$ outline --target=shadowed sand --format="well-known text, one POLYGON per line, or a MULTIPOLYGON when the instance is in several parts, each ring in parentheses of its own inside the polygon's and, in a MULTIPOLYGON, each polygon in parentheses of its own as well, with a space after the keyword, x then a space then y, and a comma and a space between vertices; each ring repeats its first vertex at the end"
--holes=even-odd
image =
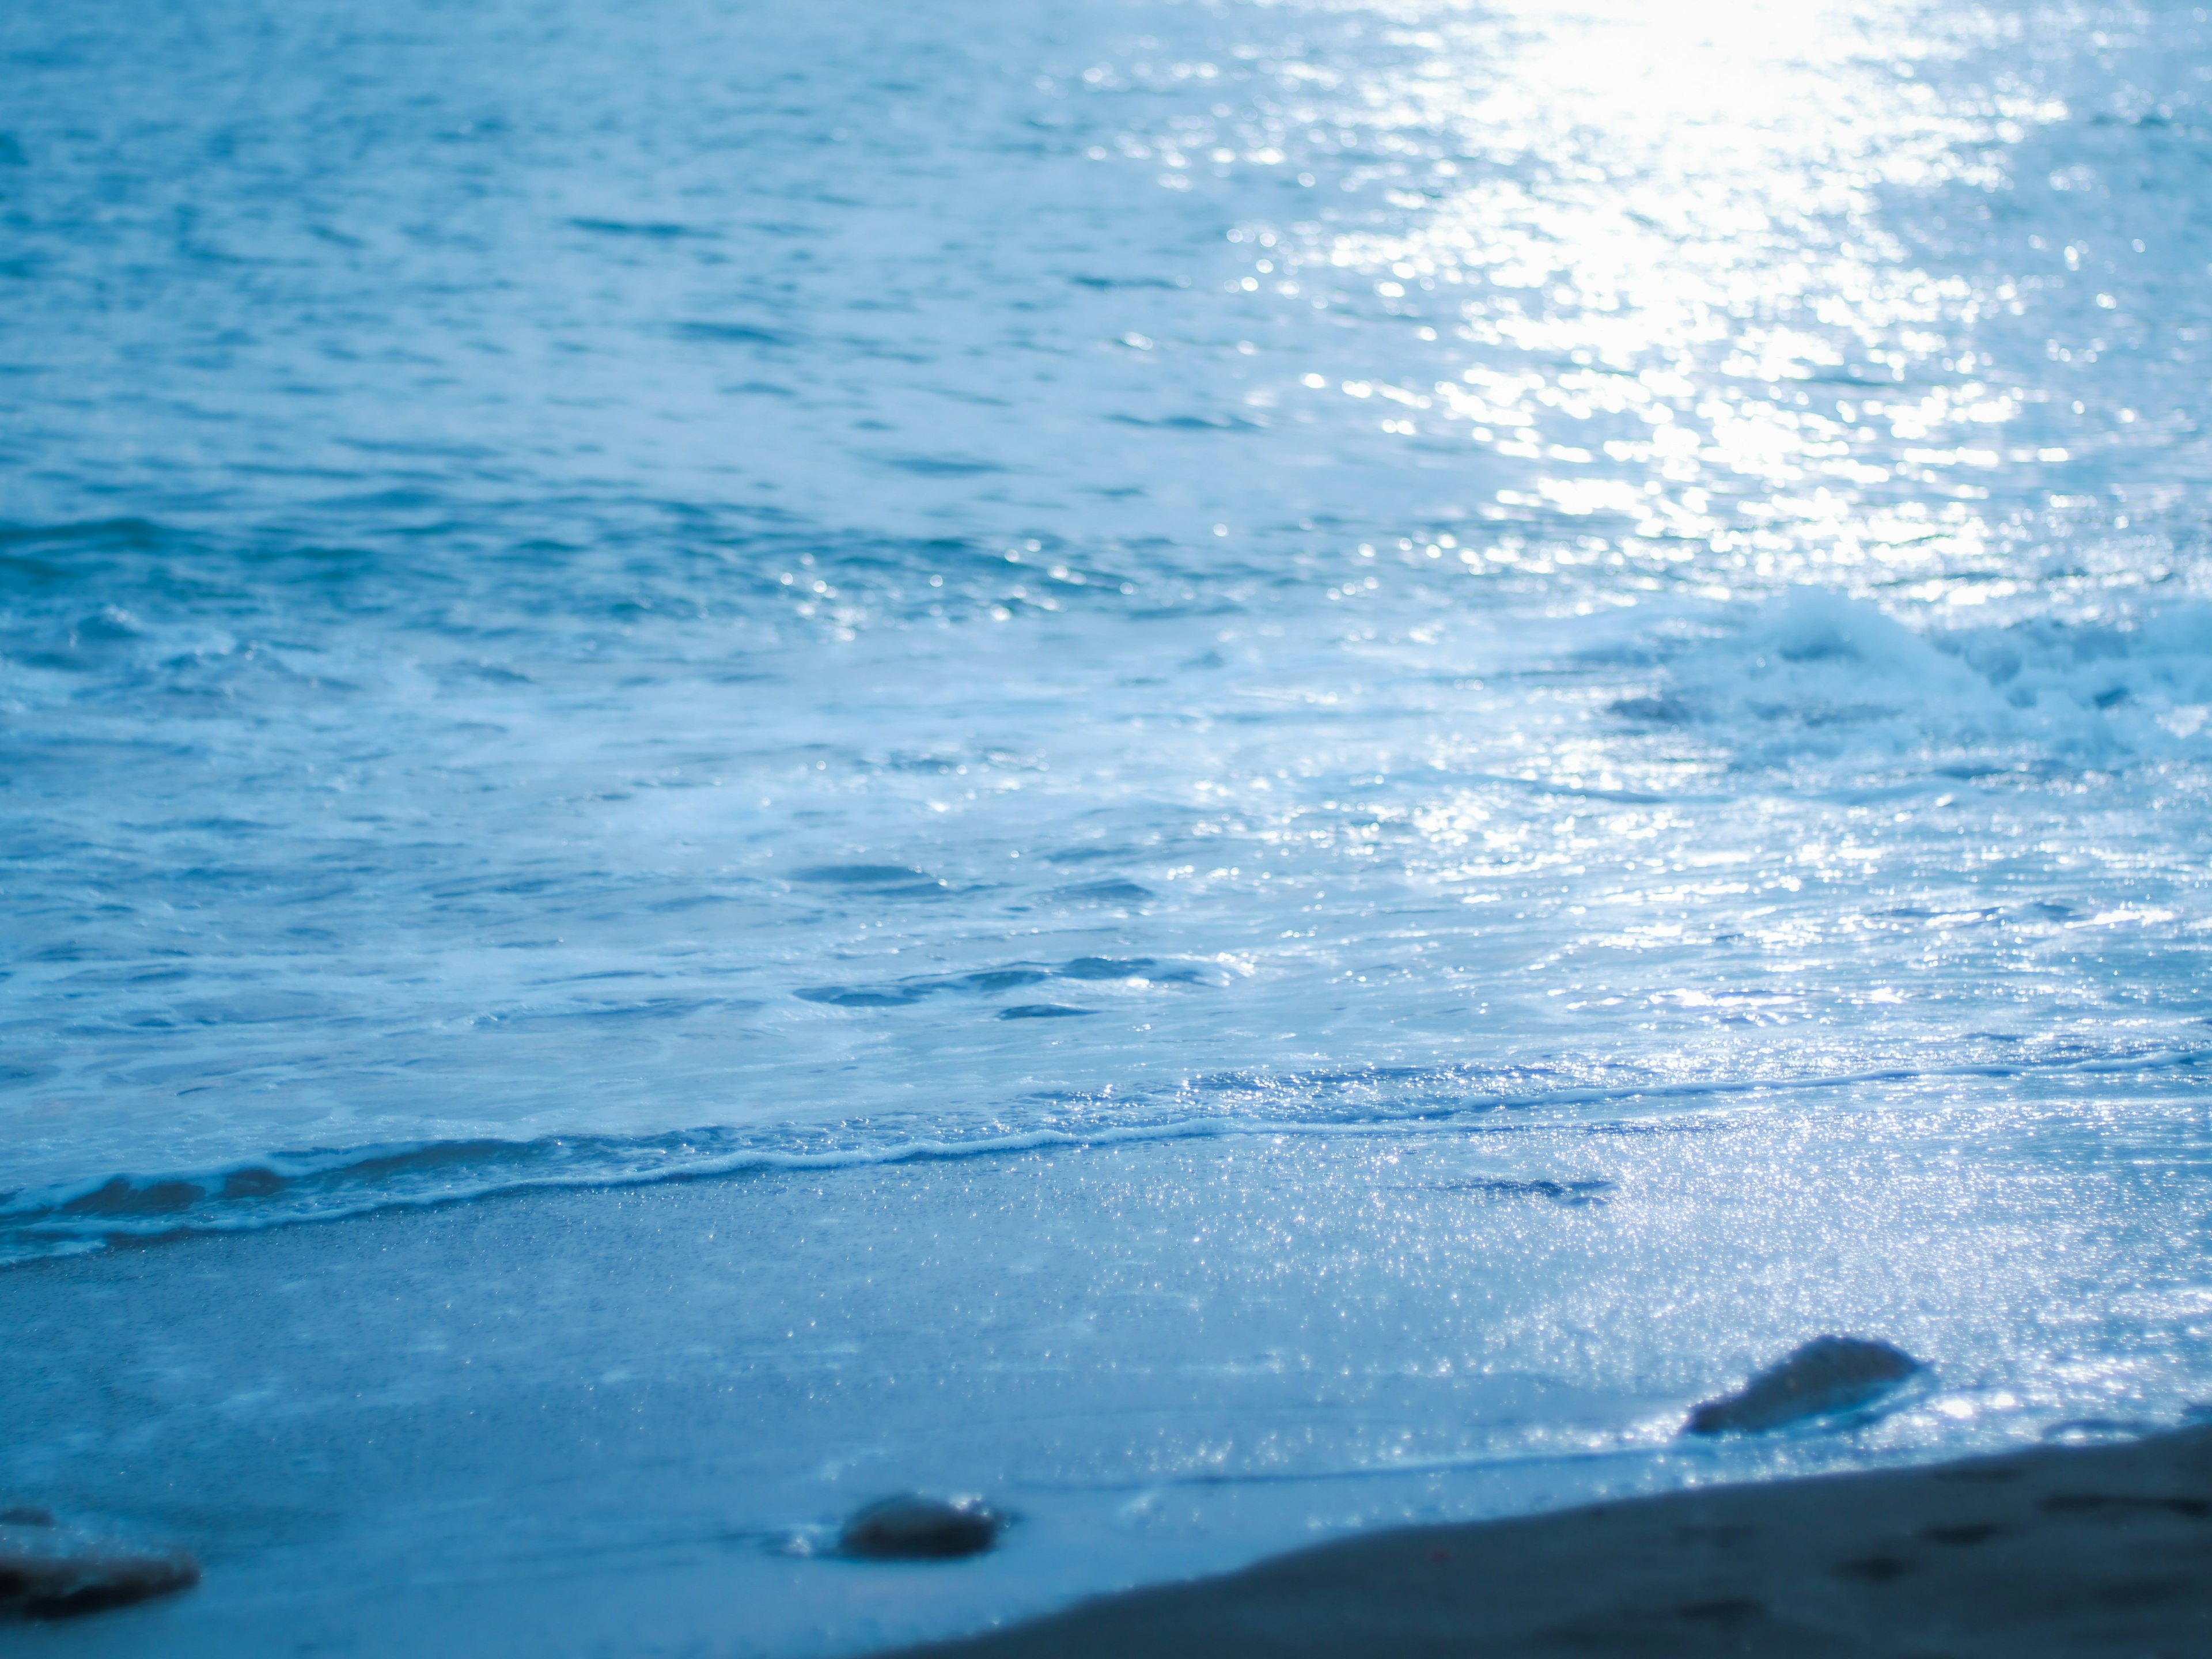
POLYGON ((906 1650, 908 1659, 1081 1659, 1152 1656, 1316 1656, 1317 1659, 1492 1659, 1492 1656, 1879 1656, 1881 1659, 2026 1659, 2049 1655, 2203 1659, 2212 1653, 2212 1426, 2124 1444, 2051 1448, 1934 1467, 1694 1491, 1526 1518, 1398 1530, 1303 1550, 1222 1577, 1092 1601, 1056 1616, 969 1640, 906 1650))

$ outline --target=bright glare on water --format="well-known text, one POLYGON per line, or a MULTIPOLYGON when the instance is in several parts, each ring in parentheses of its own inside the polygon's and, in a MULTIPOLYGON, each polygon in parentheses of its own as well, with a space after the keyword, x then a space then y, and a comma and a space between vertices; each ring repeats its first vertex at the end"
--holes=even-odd
POLYGON ((763 1654, 857 1650, 1250 1557, 1332 1529, 2178 1418, 2212 1389, 2205 1098, 2212 672, 2204 389, 2212 373, 2212 21, 2188 5, 1136 0, 325 5, 82 0, 0 16, 0 1295, 46 1359, 1 1383, 0 1492, 161 1522, 214 1563, 167 1650, 276 1651, 314 1618, 357 1631, 439 1559, 456 1651, 498 1651, 528 1578, 534 1653, 714 1638, 763 1654), (1682 1410, 1826 1329, 1887 1336, 1933 1362, 1933 1384, 1881 1422, 1770 1447, 1680 1448, 1682 1410), (802 1547, 855 1502, 908 1486, 990 1491, 1025 1517, 1006 1551, 971 1568, 867 1578, 802 1547), (210 1285, 270 1314, 249 1333, 209 1316, 210 1285))

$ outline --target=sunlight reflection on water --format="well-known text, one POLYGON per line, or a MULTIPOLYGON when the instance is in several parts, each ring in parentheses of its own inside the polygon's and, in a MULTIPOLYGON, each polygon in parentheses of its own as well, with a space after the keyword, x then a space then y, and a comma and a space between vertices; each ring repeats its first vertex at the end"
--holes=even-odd
POLYGON ((1481 514, 1492 522, 1588 520, 1589 540, 1519 557, 1512 544, 1456 550, 1462 563, 1690 565, 1723 587, 1752 580, 1932 580, 1916 597, 1979 597, 1988 558, 1984 477, 1996 468, 2066 459, 2007 430, 2031 390, 1978 378, 1977 323, 2019 305, 2011 285, 1920 268, 1883 221, 1887 193, 1948 185, 1994 193, 2007 183, 2000 149, 2065 107, 2023 90, 1945 100, 1920 73, 1960 54, 1975 18, 1931 38, 1914 9, 1692 3, 1379 10, 1378 25, 1398 53, 1387 71, 1313 76, 1314 94, 1269 110, 1270 122, 1373 157, 1345 171, 1345 188, 1373 179, 1399 213, 1384 227, 1248 228, 1261 267, 1287 293, 1308 268, 1366 280, 1388 313, 1428 317, 1449 330, 1432 362, 1449 377, 1402 386, 1307 376, 1308 390, 1374 400, 1384 431, 1475 443, 1541 465, 1481 514))
POLYGON ((569 1641, 635 1642, 610 1595, 664 1600, 646 1553, 692 1551, 699 1601, 651 1607, 675 1650, 736 1595, 774 1651, 860 1646, 1372 1522, 2032 1437, 2072 1415, 2172 1420, 2200 1391, 2212 671, 2206 496, 2208 20, 2185 7, 942 0, 264 7, 88 0, 8 14, 0 440, 0 799, 9 957, 0 976, 0 1259, 55 1361, 9 1374, 8 1479, 128 1508, 147 1469, 263 1584, 405 1583, 435 1533, 497 1651, 518 1554, 602 1571, 569 1641), (1036 1528, 932 1601, 879 1601, 730 1533, 827 1523, 870 1482, 1019 1482, 1036 1528), (1939 1390, 1858 1437, 1680 1451, 1686 1404, 1831 1322, 1903 1339, 1937 1364, 1939 1390), (139 1252, 128 1241, 183 1228, 237 1236, 139 1252), (211 1280, 266 1325, 206 1316, 211 1280))

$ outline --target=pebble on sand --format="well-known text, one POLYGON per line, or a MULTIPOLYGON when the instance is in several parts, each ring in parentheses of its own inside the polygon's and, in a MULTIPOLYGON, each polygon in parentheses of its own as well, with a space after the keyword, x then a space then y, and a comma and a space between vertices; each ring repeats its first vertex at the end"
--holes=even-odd
POLYGON ((849 1557, 870 1559, 951 1559, 980 1553, 993 1547, 1005 1524, 1005 1517, 977 1498, 934 1498, 908 1494, 884 1499, 860 1510, 847 1522, 840 1537, 840 1551, 849 1557))
POLYGON ((43 1510, 0 1510, 0 1616, 44 1620, 66 1618, 126 1605, 185 1589, 198 1582, 198 1564, 183 1553, 143 1553, 61 1525, 43 1510))
POLYGON ((1923 1369, 1921 1362, 1885 1341, 1826 1334, 1805 1343, 1775 1364, 1756 1374, 1739 1393, 1699 1405, 1692 1413, 1686 1428, 1689 1433, 1759 1432, 1809 1419, 1862 1409, 1923 1369))

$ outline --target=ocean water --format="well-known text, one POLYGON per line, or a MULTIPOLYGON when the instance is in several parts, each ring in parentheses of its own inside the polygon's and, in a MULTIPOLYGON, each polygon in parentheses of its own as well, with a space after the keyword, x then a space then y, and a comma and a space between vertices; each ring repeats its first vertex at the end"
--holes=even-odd
POLYGON ((0 1495, 191 1544, 210 1571, 191 1598, 58 1633, 0 1632, 26 1651, 840 1654, 959 1629, 1359 1527, 2171 1422, 2210 1397, 2212 580, 2203 422, 2212 329, 2212 20, 2191 6, 939 0, 933 6, 82 1, 0 21, 0 1495), (1825 1329, 1888 1336, 1932 1363, 1929 1384, 1879 1421, 1761 1444, 1682 1445, 1683 1410, 1825 1329), (907 1486, 987 1492, 1022 1517, 1000 1552, 959 1567, 862 1571, 818 1553, 850 1506, 907 1486))

